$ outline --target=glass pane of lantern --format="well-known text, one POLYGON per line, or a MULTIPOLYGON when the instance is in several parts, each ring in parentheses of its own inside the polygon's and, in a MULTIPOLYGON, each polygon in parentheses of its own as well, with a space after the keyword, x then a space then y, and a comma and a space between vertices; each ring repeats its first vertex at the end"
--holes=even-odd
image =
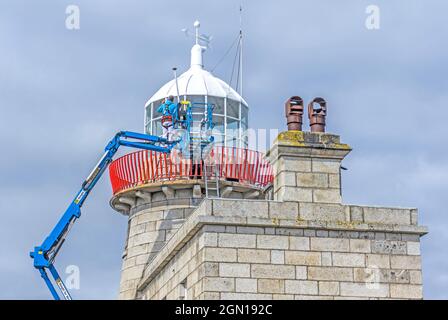
MULTIPOLYGON (((160 106, 161 105, 163 100, 158 100, 152 103, 153 114, 153 118, 155 118, 161 116, 161 113, 158 113, 157 110, 160 106)), ((151 114, 147 115, 150 116, 150 115, 151 114)))
POLYGON ((163 129, 160 120, 153 120, 153 130, 152 134, 154 135, 161 136, 163 133, 163 129))
POLYGON ((198 114, 193 114, 193 123, 191 125, 194 131, 198 132, 200 131, 201 121, 203 118, 204 117, 203 114, 197 113, 198 114))
POLYGON ((239 138, 239 121, 231 118, 227 118, 227 132, 226 130, 227 139, 232 138, 239 138))
POLYGON ((227 116, 233 117, 235 118, 239 118, 239 104, 241 104, 237 101, 227 99, 227 116))
POLYGON ((205 109, 204 102, 205 104, 205 96, 193 95, 189 95, 191 96, 186 96, 187 100, 191 102, 193 108, 192 111, 193 112, 203 113, 205 109), (195 103, 198 103, 196 106, 195 103))
POLYGON ((217 114, 222 115, 224 114, 224 98, 220 98, 211 96, 209 96, 208 95, 207 100, 208 103, 213 105, 213 114, 217 114))
POLYGON ((244 130, 247 129, 248 125, 248 110, 247 106, 246 106, 242 104, 241 107, 241 118, 242 126, 244 130))
POLYGON ((213 131, 217 131, 222 134, 224 134, 224 117, 216 115, 216 116, 213 117, 213 121, 214 125, 213 131))

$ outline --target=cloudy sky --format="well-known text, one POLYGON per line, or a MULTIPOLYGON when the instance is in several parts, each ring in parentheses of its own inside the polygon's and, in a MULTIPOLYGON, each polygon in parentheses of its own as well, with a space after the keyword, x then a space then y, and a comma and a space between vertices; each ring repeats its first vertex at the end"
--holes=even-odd
MULTIPOLYGON (((48 299, 49 293, 27 254, 31 248, 41 242, 62 213, 99 156, 106 142, 118 130, 143 130, 143 104, 157 89, 171 78, 171 66, 187 69, 192 42, 180 30, 199 18, 203 31, 214 36, 212 47, 204 56, 206 68, 213 67, 236 37, 239 28, 238 1, 165 1, 109 0, 42 1, 0 0, 0 130, 2 145, 0 161, 0 238, 3 248, 0 258, 0 298, 48 299), (65 27, 66 7, 72 3, 80 7, 80 30, 69 30, 65 27)), ((319 95, 325 97, 329 105, 328 131, 338 134, 354 148, 343 164, 350 169, 343 176, 344 202, 357 204, 419 207, 420 223, 429 227, 430 233, 422 239, 425 298, 448 298, 448 215, 445 204, 448 188, 448 151, 446 147, 448 110, 448 54, 446 16, 448 4, 437 0, 256 1, 244 0, 244 96, 250 107, 250 127, 285 129, 283 103, 290 95, 301 95, 306 102, 319 95), (369 30, 365 27, 366 7, 372 3, 380 8, 380 30, 369 30)), ((68 265, 78 265, 81 272, 81 288, 72 292, 75 298, 109 299, 117 296, 123 246, 128 221, 109 207, 111 188, 106 174, 84 206, 82 218, 73 229, 56 263, 62 273, 68 265)), ((232 60, 229 56, 213 73, 229 82, 232 60)))

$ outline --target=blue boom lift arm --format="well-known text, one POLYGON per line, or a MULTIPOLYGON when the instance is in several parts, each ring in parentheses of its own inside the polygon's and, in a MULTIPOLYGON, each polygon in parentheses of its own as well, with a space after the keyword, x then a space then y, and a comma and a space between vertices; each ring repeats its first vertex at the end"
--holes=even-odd
POLYGON ((71 296, 56 269, 54 263, 56 257, 72 225, 81 214, 81 208, 85 200, 108 166, 112 161, 113 157, 121 145, 124 146, 141 149, 168 153, 180 141, 170 141, 161 137, 126 131, 122 131, 117 133, 111 141, 106 145, 105 152, 97 164, 89 175, 82 184, 81 188, 60 219, 49 235, 40 246, 36 246, 30 254, 34 261, 34 266, 40 273, 55 300, 61 300, 54 286, 47 273, 47 268, 66 301, 71 300, 71 296), (155 144, 164 144, 162 146, 155 144))

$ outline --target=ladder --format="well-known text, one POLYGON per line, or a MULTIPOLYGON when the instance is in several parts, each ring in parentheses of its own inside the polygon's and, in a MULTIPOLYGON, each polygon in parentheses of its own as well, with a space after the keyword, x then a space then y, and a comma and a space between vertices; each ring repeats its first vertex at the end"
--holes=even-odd
POLYGON ((212 161, 209 163, 207 163, 206 158, 208 158, 208 155, 204 154, 204 144, 203 146, 204 141, 202 138, 202 133, 201 131, 200 144, 201 142, 200 151, 200 160, 202 164, 203 170, 203 178, 205 190, 205 194, 206 198, 210 198, 210 191, 216 191, 216 197, 220 198, 219 179, 218 168, 214 159, 209 159, 212 161))
POLYGON ((209 198, 209 190, 215 190, 217 198, 221 197, 220 196, 219 181, 218 169, 216 165, 217 164, 207 165, 204 160, 203 169, 203 174, 204 184, 205 188, 206 198, 209 198), (211 168, 210 169, 210 177, 212 177, 212 173, 214 176, 214 180, 210 179, 209 181, 208 176, 208 172, 207 167, 211 168))

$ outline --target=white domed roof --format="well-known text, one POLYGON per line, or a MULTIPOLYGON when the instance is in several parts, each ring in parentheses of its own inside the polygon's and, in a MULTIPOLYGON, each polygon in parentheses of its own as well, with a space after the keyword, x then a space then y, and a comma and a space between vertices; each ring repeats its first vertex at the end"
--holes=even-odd
MULTIPOLYGON (((211 74, 208 70, 203 69, 202 60, 202 54, 203 48, 196 43, 191 50, 191 68, 177 78, 179 94, 181 97, 185 95, 198 95, 220 97, 242 102, 243 104, 247 105, 246 101, 232 88, 227 83, 211 74)), ((173 79, 160 88, 147 102, 144 106, 147 106, 154 101, 158 101, 171 95, 177 97, 177 92, 175 80, 173 79)))

